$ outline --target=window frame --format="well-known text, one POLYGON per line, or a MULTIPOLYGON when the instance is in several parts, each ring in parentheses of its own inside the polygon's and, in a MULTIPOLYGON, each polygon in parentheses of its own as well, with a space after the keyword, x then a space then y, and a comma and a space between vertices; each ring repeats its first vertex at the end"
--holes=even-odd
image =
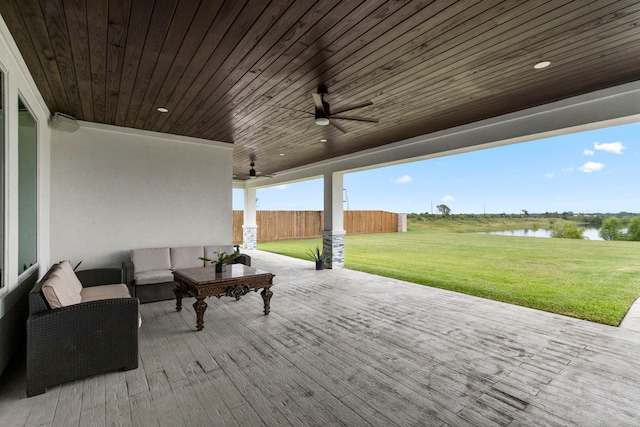
MULTIPOLYGON (((35 160, 35 212, 35 259, 32 265, 28 266, 25 270, 21 271, 20 261, 18 256, 17 262, 18 284, 27 277, 33 273, 33 271, 39 269, 39 265, 40 223, 39 211, 40 207, 40 143, 39 121, 33 110, 20 90, 18 90, 16 110, 18 128, 16 133, 17 135, 16 148, 19 156, 20 146, 20 139, 19 135, 20 121, 20 104, 22 104, 33 120, 34 124, 35 160)), ((19 255, 20 235, 20 226, 18 218, 18 227, 17 231, 18 247, 18 253, 19 255)), ((19 186, 19 165, 20 161, 18 157, 18 188, 19 186)), ((20 218, 20 213, 18 208, 18 216, 20 218)), ((18 199, 19 197, 19 187, 18 189, 18 199)))
POLYGON ((2 117, 0 119, 0 246, 0 296, 6 291, 6 273, 8 241, 6 232, 8 228, 7 226, 8 216, 6 210, 8 193, 7 189, 8 175, 7 160, 6 155, 8 151, 7 146, 8 113, 7 109, 8 101, 7 78, 7 70, 0 61, 0 113, 2 117))

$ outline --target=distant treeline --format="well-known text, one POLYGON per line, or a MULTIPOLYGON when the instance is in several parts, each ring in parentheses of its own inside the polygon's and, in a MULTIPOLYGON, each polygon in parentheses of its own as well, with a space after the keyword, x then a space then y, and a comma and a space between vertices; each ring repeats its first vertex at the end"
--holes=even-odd
POLYGON ((575 213, 570 211, 561 213, 557 212, 534 213, 530 213, 523 209, 523 213, 517 214, 508 214, 504 213, 500 214, 449 214, 445 215, 441 214, 432 214, 427 212, 421 213, 414 213, 408 214, 408 219, 425 221, 441 219, 445 216, 452 219, 464 220, 465 219, 484 219, 511 218, 528 218, 532 219, 539 218, 560 219, 574 221, 584 226, 591 228, 600 228, 605 219, 612 217, 617 217, 620 221, 622 227, 627 227, 631 219, 639 215, 638 213, 623 212, 617 213, 589 214, 575 213))

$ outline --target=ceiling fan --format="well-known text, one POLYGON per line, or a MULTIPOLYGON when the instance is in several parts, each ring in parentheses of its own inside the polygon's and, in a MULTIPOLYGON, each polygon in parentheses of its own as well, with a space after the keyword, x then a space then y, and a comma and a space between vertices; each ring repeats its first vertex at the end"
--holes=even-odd
POLYGON ((255 170, 255 162, 252 160, 250 164, 250 169, 248 174, 242 175, 234 175, 233 177, 234 179, 243 180, 255 179, 261 177, 269 178, 273 178, 274 174, 264 174, 260 172, 255 170))
POLYGON ((313 115, 315 124, 322 126, 331 125, 342 132, 347 134, 347 130, 339 123, 335 120, 347 120, 374 123, 378 123, 379 119, 370 118, 355 116, 342 115, 341 113, 372 105, 374 103, 369 100, 355 104, 338 107, 331 109, 329 103, 324 99, 324 95, 328 94, 326 86, 319 86, 316 93, 312 94, 315 106, 315 113, 310 113, 305 111, 283 107, 277 107, 303 113, 309 115, 313 115))
POLYGON ((336 119, 341 120, 346 120, 375 123, 379 123, 378 119, 355 116, 351 116, 339 115, 341 113, 368 106, 373 105, 373 102, 369 100, 354 104, 334 108, 332 111, 328 102, 324 100, 324 97, 327 93, 327 89, 323 86, 319 86, 316 93, 312 94, 315 106, 315 123, 321 126, 332 125, 343 133, 347 133, 347 130, 341 125, 335 121, 336 119))

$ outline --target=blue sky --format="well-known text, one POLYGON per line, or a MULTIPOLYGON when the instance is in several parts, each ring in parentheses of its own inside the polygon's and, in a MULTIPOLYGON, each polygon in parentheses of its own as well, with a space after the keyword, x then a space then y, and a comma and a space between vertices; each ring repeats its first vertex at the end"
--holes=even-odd
MULTIPOLYGON (((577 213, 640 212, 640 123, 601 129, 411 163, 346 174, 343 181, 349 210, 384 210, 394 212, 416 213, 437 211, 436 206, 445 203, 453 214, 468 213, 519 213, 523 208, 533 213, 573 211, 577 213)), ((258 210, 323 210, 323 183, 321 179, 257 190, 258 210)), ((233 193, 233 209, 243 209, 243 191, 235 189, 233 193)))

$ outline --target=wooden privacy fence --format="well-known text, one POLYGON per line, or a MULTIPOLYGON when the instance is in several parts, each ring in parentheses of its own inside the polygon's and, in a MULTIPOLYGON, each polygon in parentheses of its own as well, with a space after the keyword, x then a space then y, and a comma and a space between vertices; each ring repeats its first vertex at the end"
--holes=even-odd
MULTIPOLYGON (((256 211, 256 220, 258 229, 257 242, 314 238, 320 237, 324 226, 323 211, 256 211)), ((344 211, 344 226, 347 234, 366 234, 392 232, 398 232, 398 214, 384 211, 344 211)), ((243 211, 233 211, 233 244, 242 243, 243 239, 243 211)))

